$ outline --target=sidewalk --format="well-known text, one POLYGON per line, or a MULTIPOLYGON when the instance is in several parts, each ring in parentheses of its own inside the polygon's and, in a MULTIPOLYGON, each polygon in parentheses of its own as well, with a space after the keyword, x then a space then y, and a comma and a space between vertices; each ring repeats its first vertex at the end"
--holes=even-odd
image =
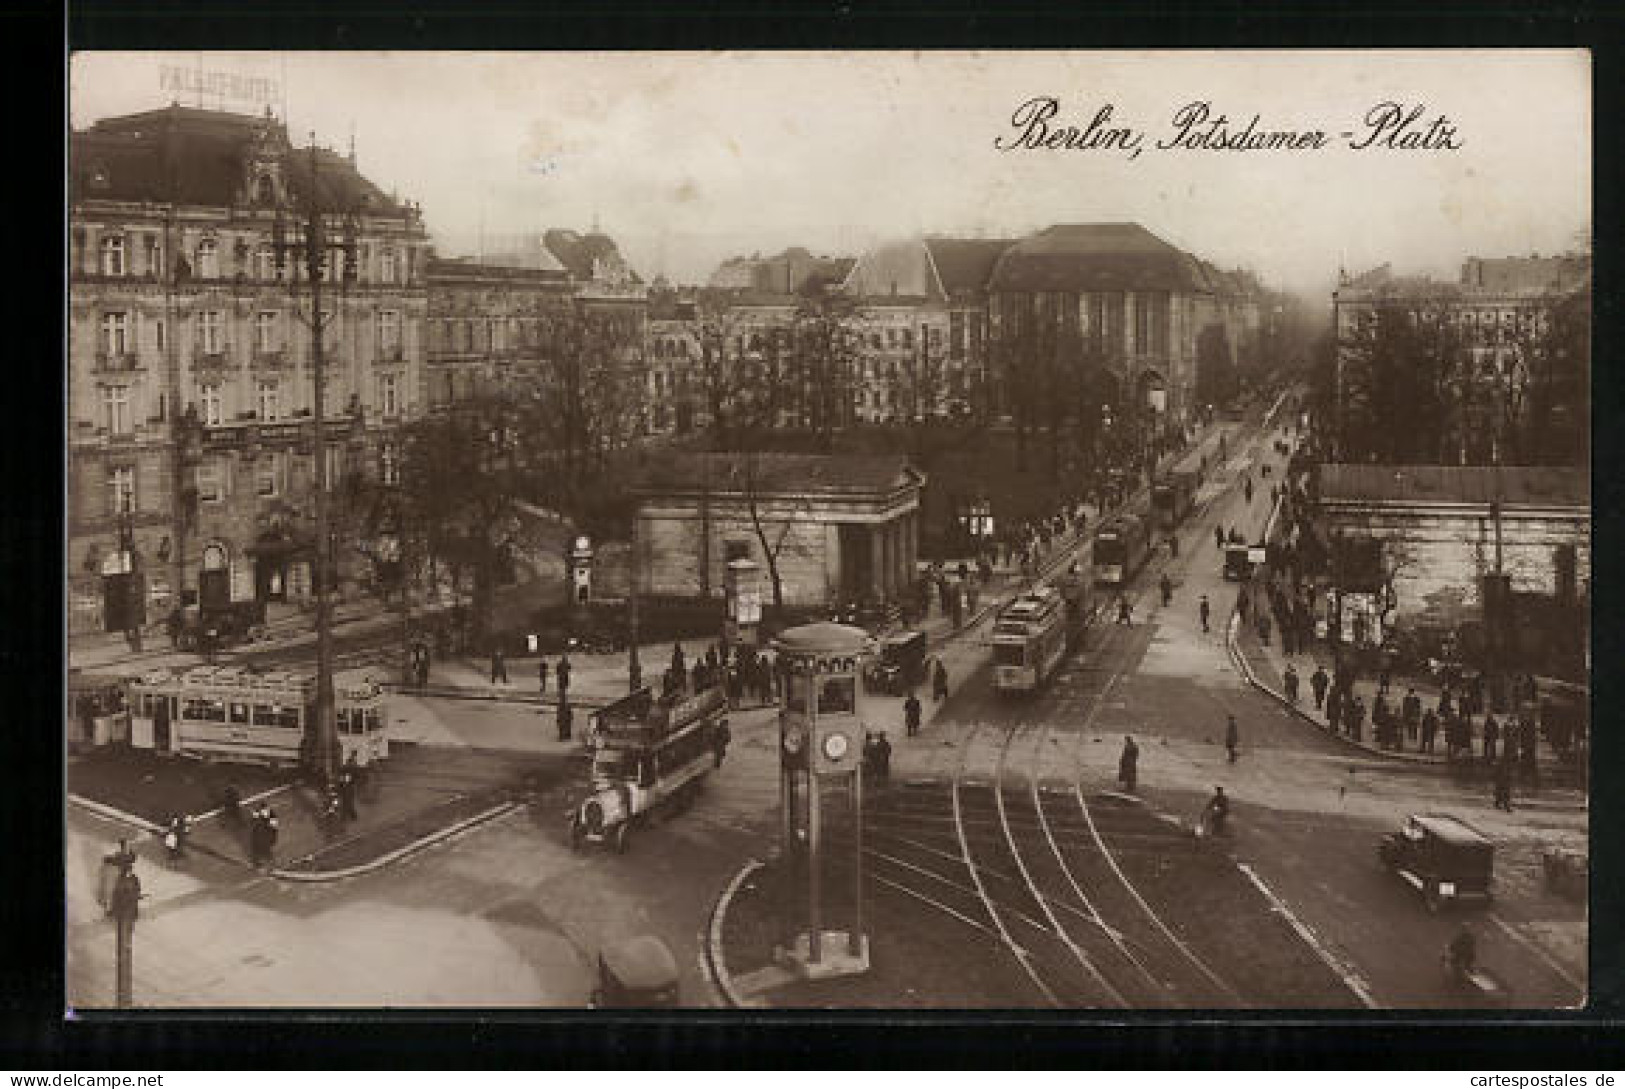
MULTIPOLYGON (((205 655, 173 649, 160 624, 143 631, 143 650, 139 653, 131 651, 121 632, 71 638, 68 647, 68 664, 89 674, 127 675, 158 668, 183 668, 204 663, 205 655)), ((220 650, 214 655, 217 661, 230 662, 239 656, 302 646, 315 643, 312 612, 294 611, 264 625, 264 638, 220 650)), ((333 607, 333 636, 358 635, 402 625, 401 614, 372 599, 333 607)), ((450 607, 441 605, 418 605, 413 607, 413 619, 426 617, 450 607)))

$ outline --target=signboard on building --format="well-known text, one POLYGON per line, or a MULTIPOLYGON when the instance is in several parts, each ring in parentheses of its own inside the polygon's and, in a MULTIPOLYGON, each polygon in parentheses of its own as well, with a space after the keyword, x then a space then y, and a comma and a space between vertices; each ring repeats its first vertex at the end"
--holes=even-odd
POLYGON ((200 103, 206 98, 270 105, 281 100, 281 85, 275 80, 234 72, 213 70, 169 64, 163 64, 159 70, 160 88, 177 96, 190 96, 200 103))

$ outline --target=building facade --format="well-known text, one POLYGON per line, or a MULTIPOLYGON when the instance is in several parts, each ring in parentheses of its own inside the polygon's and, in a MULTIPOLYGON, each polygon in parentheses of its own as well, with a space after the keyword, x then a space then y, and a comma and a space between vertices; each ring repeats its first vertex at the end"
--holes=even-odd
POLYGON ((1042 387, 1032 376, 1049 370, 1086 384, 1102 404, 1155 415, 1161 427, 1179 429, 1193 422, 1199 403, 1196 395, 1199 338, 1211 328, 1226 340, 1232 358, 1242 330, 1258 328, 1257 301, 1240 289, 1241 281, 1220 278, 1213 266, 1169 244, 1136 223, 1057 225, 1018 241, 1001 255, 991 276, 989 337, 1002 386, 1000 405, 1005 411, 1020 412, 1020 398, 1042 387))
MULTIPOLYGON (((1561 312, 1580 303, 1579 324, 1588 324, 1589 257, 1573 255, 1547 258, 1467 258, 1457 283, 1397 274, 1386 264, 1357 276, 1342 275, 1332 297, 1336 350, 1334 456, 1353 458, 1345 432, 1359 424, 1361 349, 1384 312, 1402 316, 1412 327, 1425 327, 1450 358, 1438 361, 1440 460, 1457 465, 1500 464, 1515 457, 1513 435, 1528 426, 1529 416, 1541 399, 1535 388, 1551 378, 1544 342, 1561 312)), ((1585 389, 1567 388, 1554 393, 1570 425, 1583 425, 1585 389)), ((1583 364, 1572 378, 1585 374, 1589 366, 1583 364)))
POLYGON ((859 347, 855 413, 862 422, 893 422, 947 415, 986 415, 990 410, 993 391, 987 361, 988 284, 995 264, 1012 243, 1002 239, 923 238, 878 247, 858 259, 841 288, 858 305, 853 321, 859 347))
POLYGON ((542 378, 548 364, 552 327, 573 312, 574 285, 564 267, 523 267, 476 263, 469 259, 430 259, 427 271, 427 346, 424 403, 431 408, 440 408, 472 395, 483 387, 504 385, 521 377, 542 378))
POLYGON ((351 472, 391 474, 395 430, 421 410, 427 240, 418 208, 387 195, 358 171, 354 156, 294 147, 275 119, 174 107, 101 121, 71 137, 68 367, 70 632, 118 630, 159 619, 177 604, 297 600, 312 592, 310 500, 322 456, 331 488, 351 472), (313 201, 328 225, 322 313, 314 316, 301 253, 290 248, 313 201), (312 323, 322 328, 328 433, 319 450, 312 425, 312 323))
POLYGON ((704 454, 677 456, 655 467, 640 486, 634 569, 640 594, 683 598, 723 596, 725 566, 734 559, 752 559, 760 567, 764 600, 772 600, 771 571, 777 569, 786 606, 809 609, 852 600, 888 604, 901 600, 914 580, 918 553, 918 505, 925 477, 902 457, 780 454, 704 454))
POLYGON ((1586 473, 1580 469, 1519 467, 1399 466, 1328 464, 1320 467, 1317 487, 1323 531, 1330 539, 1363 543, 1368 547, 1336 550, 1342 555, 1365 559, 1361 570, 1333 571, 1334 579, 1370 596, 1372 606, 1390 627, 1452 631, 1484 622, 1486 578, 1504 576, 1515 613, 1509 625, 1528 638, 1521 656, 1567 651, 1575 659, 1583 656, 1591 593, 1590 497, 1586 473))

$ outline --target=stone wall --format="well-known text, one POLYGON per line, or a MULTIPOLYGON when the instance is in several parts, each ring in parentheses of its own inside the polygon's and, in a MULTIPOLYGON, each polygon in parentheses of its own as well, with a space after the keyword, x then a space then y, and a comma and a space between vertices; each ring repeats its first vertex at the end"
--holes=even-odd
MULTIPOLYGON (((1481 618, 1480 579, 1495 570, 1495 539, 1492 519, 1477 513, 1358 511, 1344 509, 1330 513, 1330 528, 1337 533, 1384 540, 1384 565, 1393 572, 1397 623, 1449 627, 1481 618)), ((1574 546, 1577 592, 1586 597, 1590 578, 1589 518, 1584 512, 1539 514, 1513 511, 1502 517, 1502 570, 1510 576, 1514 593, 1552 596, 1557 590, 1557 554, 1563 546, 1574 546)))
MULTIPOLYGON (((703 539, 709 535, 710 573, 708 595, 719 598, 723 595, 723 571, 728 558, 728 542, 737 542, 749 549, 745 556, 760 565, 763 601, 770 601, 772 592, 768 566, 760 540, 747 513, 720 506, 710 514, 708 534, 697 512, 679 515, 668 512, 642 515, 639 528, 643 577, 642 592, 661 596, 692 597, 702 594, 701 556, 703 539)), ((831 592, 827 578, 829 569, 839 570, 827 558, 828 526, 808 518, 765 517, 769 541, 777 544, 784 535, 776 556, 787 605, 814 606, 825 604, 831 592)))

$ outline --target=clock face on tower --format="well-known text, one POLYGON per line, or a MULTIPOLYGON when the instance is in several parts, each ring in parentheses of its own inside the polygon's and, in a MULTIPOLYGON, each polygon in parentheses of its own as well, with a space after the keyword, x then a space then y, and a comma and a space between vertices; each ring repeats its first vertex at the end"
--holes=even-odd
POLYGON ((823 741, 823 752, 826 759, 832 762, 840 762, 848 752, 849 744, 847 737, 839 732, 826 735, 823 741))

